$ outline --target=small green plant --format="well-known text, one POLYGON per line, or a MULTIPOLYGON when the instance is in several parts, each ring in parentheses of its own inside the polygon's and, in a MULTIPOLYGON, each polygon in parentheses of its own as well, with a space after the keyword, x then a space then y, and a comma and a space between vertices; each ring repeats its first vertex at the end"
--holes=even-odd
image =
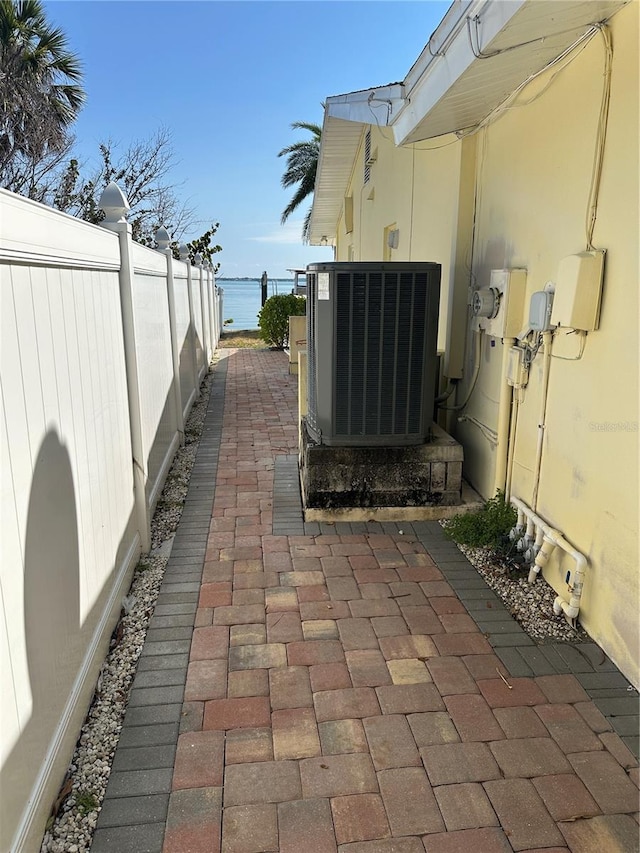
POLYGON ((223 325, 230 325, 234 323, 234 318, 224 319, 223 325))
POLYGON ((508 550, 508 533, 517 522, 517 512, 511 504, 505 501, 504 492, 498 491, 494 497, 486 501, 484 505, 478 510, 456 516, 449 520, 445 529, 445 534, 459 544, 475 547, 486 547, 498 552, 504 552, 508 550))
POLYGON ((78 811, 82 814, 86 814, 94 810, 98 807, 98 802, 96 797, 92 792, 86 791, 79 791, 75 798, 78 811))
POLYGON ((269 346, 280 349, 284 348, 288 344, 289 322, 289 316, 305 315, 306 311, 306 298, 293 294, 277 294, 267 299, 258 314, 258 321, 261 337, 269 346))

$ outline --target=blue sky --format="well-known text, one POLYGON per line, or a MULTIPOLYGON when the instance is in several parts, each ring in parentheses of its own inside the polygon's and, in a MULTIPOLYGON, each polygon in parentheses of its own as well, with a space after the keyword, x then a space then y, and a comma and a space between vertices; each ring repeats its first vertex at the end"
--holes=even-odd
POLYGON ((187 239, 201 234, 211 221, 219 221, 221 276, 258 276, 266 269, 270 278, 288 276, 286 268, 331 258, 331 249, 304 246, 299 235, 307 206, 281 227, 280 215, 293 193, 279 185, 286 158, 277 158, 278 151, 306 135, 289 127, 298 119, 322 124, 321 103, 325 97, 402 80, 451 4, 434 0, 357 0, 353 2, 304 0, 215 2, 111 0, 107 2, 54 0, 45 4, 49 18, 67 34, 70 49, 82 58, 87 102, 75 126, 78 153, 83 160, 93 159, 99 143, 107 139, 123 144, 152 135, 161 125, 170 131, 177 160, 170 179, 181 184, 180 193, 195 208, 199 222, 187 239))

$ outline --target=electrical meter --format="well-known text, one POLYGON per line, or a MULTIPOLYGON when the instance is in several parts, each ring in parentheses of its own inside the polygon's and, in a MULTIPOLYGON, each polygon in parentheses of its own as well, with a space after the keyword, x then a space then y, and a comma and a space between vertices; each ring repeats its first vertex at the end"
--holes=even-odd
POLYGON ((486 334, 497 338, 516 337, 521 328, 526 284, 526 270, 522 269, 491 270, 489 286, 475 290, 472 297, 473 329, 483 330, 486 334))

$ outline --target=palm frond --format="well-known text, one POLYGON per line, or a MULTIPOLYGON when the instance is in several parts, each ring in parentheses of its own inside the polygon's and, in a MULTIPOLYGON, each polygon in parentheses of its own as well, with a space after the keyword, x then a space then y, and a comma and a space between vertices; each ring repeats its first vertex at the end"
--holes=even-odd
POLYGON ((2 140, 0 155, 0 185, 14 189, 29 184, 29 194, 33 196, 33 176, 38 174, 39 162, 68 149, 70 138, 68 132, 85 100, 85 93, 81 86, 82 72, 80 59, 69 51, 65 34, 47 22, 44 5, 40 0, 0 0, 0 136, 2 140))
MULTIPOLYGON (((318 124, 300 121, 291 123, 291 128, 304 130, 312 134, 313 138, 296 142, 284 148, 277 153, 279 157, 286 157, 286 167, 281 179, 282 188, 297 187, 291 200, 284 210, 281 217, 281 224, 284 224, 291 215, 307 197, 313 194, 321 142, 322 130, 318 124)), ((304 241, 308 240, 311 209, 305 219, 302 236, 304 241)))

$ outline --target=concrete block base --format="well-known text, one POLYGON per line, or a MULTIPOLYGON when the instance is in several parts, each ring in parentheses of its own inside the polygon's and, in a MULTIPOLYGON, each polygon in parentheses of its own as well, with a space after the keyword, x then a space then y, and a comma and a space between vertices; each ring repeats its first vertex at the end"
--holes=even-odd
POLYGON ((460 504, 448 506, 440 505, 436 506, 378 507, 329 509, 313 508, 308 507, 303 509, 305 522, 323 522, 327 523, 348 522, 375 522, 428 521, 452 518, 457 515, 479 509, 483 506, 484 502, 481 496, 467 484, 463 480, 462 489, 462 500, 460 504))
POLYGON ((340 447, 317 444, 310 438, 303 418, 301 430, 300 465, 302 492, 306 520, 317 520, 313 510, 336 511, 343 519, 345 511, 362 510, 367 517, 373 517, 370 510, 413 510, 413 518, 445 518, 445 512, 420 514, 415 511, 461 506, 462 500, 462 475, 463 447, 436 424, 432 424, 432 440, 424 444, 404 447, 340 447))

